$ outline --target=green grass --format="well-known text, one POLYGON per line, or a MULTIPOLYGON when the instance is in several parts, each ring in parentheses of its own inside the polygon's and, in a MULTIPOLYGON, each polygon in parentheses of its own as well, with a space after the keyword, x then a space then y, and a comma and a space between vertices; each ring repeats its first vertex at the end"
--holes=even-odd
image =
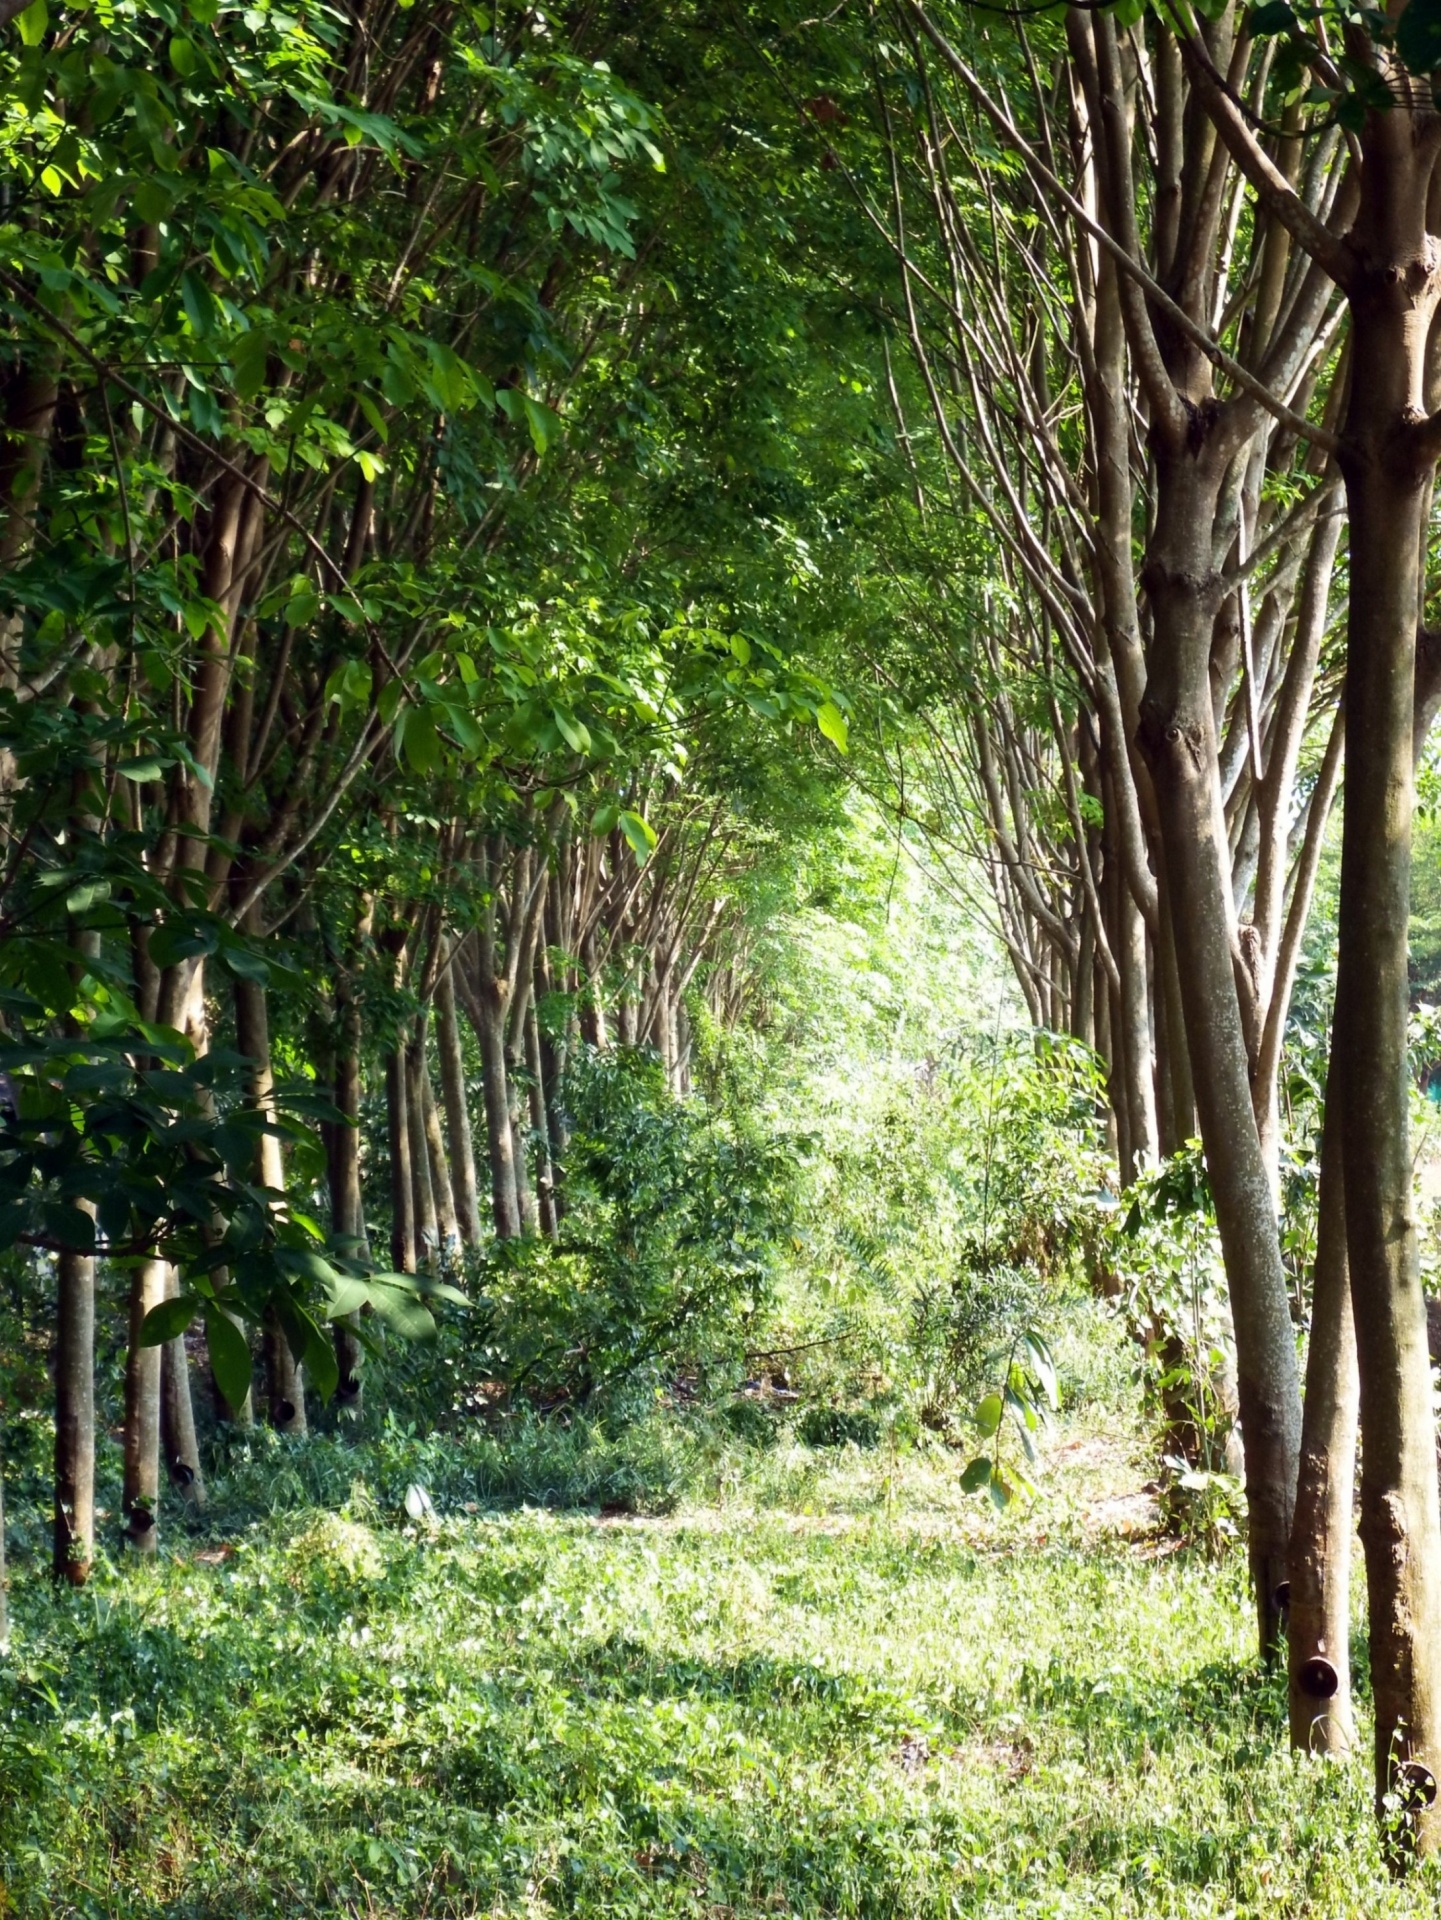
MULTIPOLYGON (((881 1452, 729 1454, 692 1446, 693 1492, 672 1512, 629 1518, 481 1504, 495 1460, 481 1447, 467 1512, 467 1448, 447 1444, 445 1503, 434 1525, 405 1520, 400 1477, 417 1456, 348 1455, 342 1512, 302 1504, 239 1526, 218 1564, 196 1562, 194 1542, 154 1567, 104 1573, 90 1593, 52 1598, 36 1570, 16 1578, 16 1647, 0 1685, 0 1879, 13 1915, 664 1915, 1371 1916, 1435 1913, 1437 1880, 1388 1881, 1371 1828, 1365 1768, 1296 1761, 1285 1751, 1283 1690, 1253 1669, 1239 1558, 1218 1565, 1122 1532, 1146 1474, 1118 1417, 1093 1404, 1062 1430, 1034 1509, 1004 1518, 957 1492, 954 1471, 881 1452)), ((333 1489, 342 1450, 323 1440, 275 1453, 265 1486, 333 1489)), ((219 1488, 217 1521, 240 1513, 238 1492, 219 1488)))

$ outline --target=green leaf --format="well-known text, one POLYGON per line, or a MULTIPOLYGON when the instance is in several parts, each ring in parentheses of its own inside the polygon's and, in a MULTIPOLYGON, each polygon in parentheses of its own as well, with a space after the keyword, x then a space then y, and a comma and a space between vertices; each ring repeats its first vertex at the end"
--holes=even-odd
POLYGON ((1001 1420, 1004 1402, 1001 1393, 993 1391, 985 1396, 978 1405, 975 1412, 975 1418, 977 1426, 982 1435, 988 1437, 996 1432, 1001 1420))
POLYGON ((319 596, 313 585, 306 578, 298 577, 294 583, 291 597, 285 607, 283 617, 286 626, 292 628, 306 625, 314 619, 319 611, 320 603, 319 596))
POLYGON ((589 753, 591 746, 591 738, 587 729, 564 707, 556 705, 553 710, 557 728, 570 747, 577 753, 589 753))
POLYGON ((647 859, 657 843, 657 834, 648 821, 638 813, 626 810, 619 813, 617 825, 640 861, 647 859))
POLYGON ((323 1402, 328 1403, 339 1381, 339 1370, 333 1342, 328 1330, 319 1326, 309 1315, 301 1315, 306 1337, 302 1359, 311 1383, 319 1394, 323 1402))
POLYGON ((242 1405, 250 1391, 252 1379, 252 1360, 248 1342, 243 1332, 217 1304, 206 1300, 203 1308, 211 1367, 220 1392, 230 1407, 237 1408, 242 1405))
POLYGON ((204 337, 214 330, 220 318, 219 310, 212 293, 199 273, 193 268, 182 273, 179 283, 182 303, 191 328, 197 337, 204 337))
POLYGON ((401 754, 416 774, 424 778, 436 772, 442 764, 442 750, 433 715, 429 709, 408 707, 398 716, 395 729, 397 754, 401 754))
POLYGON ((829 740, 844 754, 848 749, 848 723, 840 708, 833 702, 828 700, 819 707, 816 714, 816 723, 823 736, 829 740))
POLYGON ((1395 41, 1397 52, 1411 71, 1420 74, 1430 73, 1441 65, 1441 0, 1411 0, 1397 21, 1395 41))
POLYGON ((154 965, 163 971, 181 959, 214 954, 219 945, 219 935, 214 925, 197 927, 179 921, 165 924, 153 930, 149 942, 149 956, 154 965))
POLYGON ((184 1333, 202 1307, 202 1301, 193 1294, 181 1293, 175 1297, 161 1302, 150 1310, 142 1324, 139 1340, 140 1347, 155 1347, 163 1345, 184 1333))
POLYGON ((1054 1410, 1060 1406, 1055 1365, 1046 1342, 1036 1332, 1030 1331, 1024 1336, 1023 1346, 1029 1360, 1031 1372, 1045 1394, 1050 1405, 1054 1410))
POLYGON ((544 455, 560 424, 559 417, 554 409, 523 394, 522 399, 526 422, 535 452, 539 455, 544 455))
POLYGON ((234 977, 267 986, 271 978, 271 968, 261 955, 242 945, 225 943, 222 947, 219 956, 222 963, 234 977))
POLYGON ((182 79, 190 77, 196 71, 197 63, 196 50, 192 42, 183 36, 177 35, 171 38, 168 49, 170 61, 174 70, 182 79))
POLYGON ((325 1309, 326 1317, 332 1320, 345 1317, 359 1311, 372 1301, 368 1282, 358 1277, 337 1274, 329 1287, 325 1309))
POLYGON ((265 383, 269 350, 269 338, 262 330, 252 328, 240 335, 231 353, 235 392, 242 401, 252 400, 265 383))
POLYGON ((1249 11, 1246 22, 1248 33, 1254 38, 1290 33, 1298 30, 1298 22, 1292 6, 1285 0, 1264 0, 1264 4, 1257 5, 1249 11))
POLYGON ((414 1340, 433 1337, 437 1328, 432 1315, 408 1288, 404 1290, 371 1279, 371 1303, 376 1314, 404 1338, 414 1340))
POLYGON ((51 1204, 43 1208, 43 1223, 46 1237, 63 1247, 84 1253, 93 1252, 96 1244, 95 1221, 90 1213, 80 1208, 62 1204, 51 1204))
POLYGON ((29 48, 38 47, 43 40, 49 24, 49 15, 46 0, 32 0, 32 4, 19 14, 17 22, 23 46, 29 48))
POLYGON ((110 897, 112 883, 105 879, 95 879, 74 888, 66 898, 66 908, 69 913, 77 915, 110 897))
POLYGON ((992 1477, 992 1462, 988 1457, 980 1456, 970 1462, 962 1474, 960 1483, 963 1490, 968 1493, 977 1493, 987 1487, 992 1477))

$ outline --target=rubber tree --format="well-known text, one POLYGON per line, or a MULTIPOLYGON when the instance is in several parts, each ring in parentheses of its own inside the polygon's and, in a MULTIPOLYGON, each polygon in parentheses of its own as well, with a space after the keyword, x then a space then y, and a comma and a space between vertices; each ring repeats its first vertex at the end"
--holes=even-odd
MULTIPOLYGON (((1257 139, 1197 30, 1183 41, 1189 68, 1216 126, 1264 205, 1344 292, 1351 322, 1349 392, 1335 453, 1346 484, 1351 591, 1347 629, 1347 791, 1342 852, 1333 1072, 1340 1101, 1346 1244, 1357 1345, 1362 1442, 1361 1531, 1366 1561, 1375 1726, 1375 1787, 1380 1815, 1394 1794, 1403 1808, 1403 1841, 1425 1853, 1441 1847, 1441 1518, 1414 1204, 1409 1112, 1407 967, 1418 639, 1423 623, 1428 522, 1441 436, 1428 359, 1441 290, 1441 126, 1426 74, 1436 51, 1409 38, 1358 19, 1339 22, 1352 72, 1369 72, 1373 89, 1353 101, 1358 187, 1354 220, 1323 221, 1306 205, 1257 139)), ((1325 57, 1302 41, 1298 57, 1337 77, 1325 57)))
MULTIPOLYGON (((1134 734, 1154 802, 1154 855, 1159 891, 1170 921, 1190 1076, 1222 1243, 1237 1348, 1237 1387, 1249 1509, 1248 1540, 1262 1654, 1278 1653, 1301 1424, 1295 1340, 1255 1076, 1263 1024, 1254 954, 1262 930, 1239 924, 1236 865, 1221 747, 1222 693, 1239 678, 1241 732, 1258 782, 1265 773, 1254 702, 1256 666, 1245 603, 1261 489, 1271 446, 1319 444, 1302 411, 1326 356, 1336 303, 1327 277, 1305 258, 1289 259, 1287 229, 1254 221, 1252 266, 1263 277, 1279 252, 1281 299, 1250 330, 1240 362, 1213 337, 1239 264, 1233 246, 1246 186, 1189 98, 1174 35, 1159 21, 1143 42, 1120 36, 1111 15, 1073 10, 1065 26, 1071 85, 1095 161, 1073 192, 1016 125, 999 90, 972 71, 926 12, 912 1, 908 14, 968 87, 969 97, 1087 244, 1112 260, 1125 350, 1147 426, 1148 518, 1140 579, 1145 647, 1134 734), (1137 165, 1154 168, 1143 193, 1137 165)), ((1220 59, 1244 77, 1247 52, 1224 22, 1209 28, 1220 59)), ((1323 197, 1340 187, 1334 141, 1309 183, 1323 197)))

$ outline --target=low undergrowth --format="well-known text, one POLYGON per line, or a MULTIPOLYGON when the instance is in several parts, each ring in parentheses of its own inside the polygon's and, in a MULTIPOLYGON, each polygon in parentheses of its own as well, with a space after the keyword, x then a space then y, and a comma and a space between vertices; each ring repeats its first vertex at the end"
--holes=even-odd
POLYGON ((659 1421, 647 1445, 668 1463, 669 1483, 633 1441, 631 1499, 607 1493, 624 1463, 615 1442, 535 1431, 447 1450, 400 1433, 351 1450, 324 1436, 231 1463, 204 1529, 149 1567, 104 1570, 89 1592, 52 1597, 37 1567, 22 1563, 14 1590, 15 1647, 0 1682, 0 1911, 19 1916, 553 1916, 1072 1916, 1421 1915, 1435 1911, 1436 1880, 1388 1881, 1373 1837, 1364 1764, 1299 1763, 1286 1752, 1282 1685, 1254 1670, 1240 1556, 1207 1560, 1151 1532, 1144 1448, 1106 1401, 1091 1401, 1052 1437, 1035 1506, 1002 1514, 959 1491, 954 1460, 888 1449, 724 1448, 707 1432, 659 1421), (589 1510, 540 1505, 549 1492, 590 1498, 589 1510), (433 1499, 413 1518, 404 1494, 419 1479, 433 1499), (597 1471, 589 1490, 573 1470, 590 1448, 597 1471))

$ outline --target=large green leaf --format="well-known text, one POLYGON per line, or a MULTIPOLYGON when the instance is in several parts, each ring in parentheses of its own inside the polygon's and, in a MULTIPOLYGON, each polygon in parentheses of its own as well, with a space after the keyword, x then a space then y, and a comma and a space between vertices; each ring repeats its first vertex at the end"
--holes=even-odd
POLYGON ((252 1359, 248 1340, 239 1326, 214 1301, 206 1301, 203 1308, 211 1367, 217 1384, 227 1403, 234 1408, 242 1405, 252 1387, 252 1359))
POLYGON ((162 1345, 184 1333, 204 1304, 197 1295, 181 1293, 158 1304, 147 1313, 140 1332, 139 1343, 142 1347, 153 1347, 162 1345))

